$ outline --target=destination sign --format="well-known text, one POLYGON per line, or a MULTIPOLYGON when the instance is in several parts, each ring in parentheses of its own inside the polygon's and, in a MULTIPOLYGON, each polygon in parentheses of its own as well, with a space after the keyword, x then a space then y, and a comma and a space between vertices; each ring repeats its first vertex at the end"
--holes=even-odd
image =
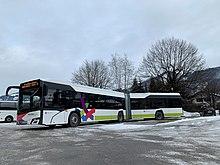
POLYGON ((21 83, 21 87, 22 89, 34 87, 38 87, 40 85, 39 82, 40 81, 31 81, 33 82, 29 82, 22 84, 21 83))

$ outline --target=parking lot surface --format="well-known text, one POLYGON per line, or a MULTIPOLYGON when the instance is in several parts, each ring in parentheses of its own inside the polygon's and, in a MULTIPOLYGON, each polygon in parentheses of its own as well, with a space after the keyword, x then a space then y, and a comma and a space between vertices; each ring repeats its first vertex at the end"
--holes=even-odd
POLYGON ((149 120, 119 123, 103 123, 82 125, 75 128, 69 128, 57 127, 53 129, 42 126, 16 126, 15 123, 0 123, 0 164, 9 165, 15 164, 20 165, 27 165, 31 164, 36 165, 66 165, 70 164, 83 165, 87 164, 94 165, 104 164, 113 165, 121 164, 132 165, 136 164, 141 165, 152 164, 156 165, 173 164, 185 164, 183 165, 199 164, 203 165, 210 164, 220 164, 220 116, 204 117, 173 119, 168 119, 161 121, 149 120))

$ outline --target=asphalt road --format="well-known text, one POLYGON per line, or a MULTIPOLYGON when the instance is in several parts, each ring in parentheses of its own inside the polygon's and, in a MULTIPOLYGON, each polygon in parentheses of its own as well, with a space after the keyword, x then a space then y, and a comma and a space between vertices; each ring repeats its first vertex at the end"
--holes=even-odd
POLYGON ((0 123, 0 164, 5 165, 55 165, 101 165, 105 164, 110 165, 147 165, 182 164, 186 165, 199 164, 220 164, 220 116, 214 117, 202 117, 178 120, 166 120, 162 121, 150 120, 130 122, 120 123, 109 123, 82 125, 76 128, 65 128, 59 127, 52 129, 43 126, 39 127, 27 126, 17 126, 13 123, 8 124, 0 123))

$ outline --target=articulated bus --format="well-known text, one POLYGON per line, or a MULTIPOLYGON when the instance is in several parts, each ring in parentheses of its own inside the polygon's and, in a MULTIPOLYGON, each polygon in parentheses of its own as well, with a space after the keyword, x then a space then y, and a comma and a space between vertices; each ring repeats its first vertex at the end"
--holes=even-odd
MULTIPOLYGON (((96 121, 116 120, 119 122, 123 122, 125 118, 129 119, 124 106, 130 104, 132 118, 145 118, 150 117, 158 119, 162 119, 169 116, 181 116, 182 109, 180 104, 181 102, 181 98, 179 94, 175 93, 131 93, 129 99, 125 99, 125 94, 121 92, 79 85, 69 85, 45 81, 39 79, 19 84, 19 98, 17 116, 17 125, 25 125, 25 124, 53 126, 58 125, 64 125, 74 127, 79 125, 80 123, 96 121)), ((11 87, 8 87, 6 93, 8 92, 11 87)))
POLYGON ((124 94, 122 93, 110 90, 96 88, 79 85, 68 85, 55 83, 51 82, 43 81, 39 79, 24 83, 20 84, 19 91, 19 103, 17 115, 17 125, 33 124, 34 125, 40 124, 49 126, 62 125, 76 126, 84 122, 96 121, 111 120, 117 120, 121 123, 124 119, 125 112, 124 107, 124 94))
POLYGON ((132 119, 138 118, 154 118, 159 120, 164 118, 165 117, 177 117, 182 116, 183 110, 182 111, 181 101, 181 97, 179 93, 132 93, 130 94, 131 102, 131 107, 132 119))

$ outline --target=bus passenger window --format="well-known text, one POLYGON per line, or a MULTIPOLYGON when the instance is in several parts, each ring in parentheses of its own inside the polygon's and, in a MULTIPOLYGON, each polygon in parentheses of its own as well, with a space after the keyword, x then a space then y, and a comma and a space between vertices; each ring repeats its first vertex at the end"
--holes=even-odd
POLYGON ((165 99, 161 99, 157 98, 159 99, 151 99, 152 104, 152 108, 164 108, 165 106, 165 99))
POLYGON ((45 105, 44 103, 45 108, 49 108, 58 107, 59 105, 60 97, 60 93, 58 89, 48 89, 48 92, 46 96, 45 97, 45 105))
POLYGON ((71 91, 67 91, 69 90, 65 91, 62 91, 61 94, 60 105, 65 107, 66 108, 70 108, 75 106, 73 106, 74 102, 74 98, 76 94, 75 92, 71 91))
POLYGON ((59 105, 60 98, 60 94, 59 89, 56 89, 56 90, 53 95, 53 105, 59 105))

